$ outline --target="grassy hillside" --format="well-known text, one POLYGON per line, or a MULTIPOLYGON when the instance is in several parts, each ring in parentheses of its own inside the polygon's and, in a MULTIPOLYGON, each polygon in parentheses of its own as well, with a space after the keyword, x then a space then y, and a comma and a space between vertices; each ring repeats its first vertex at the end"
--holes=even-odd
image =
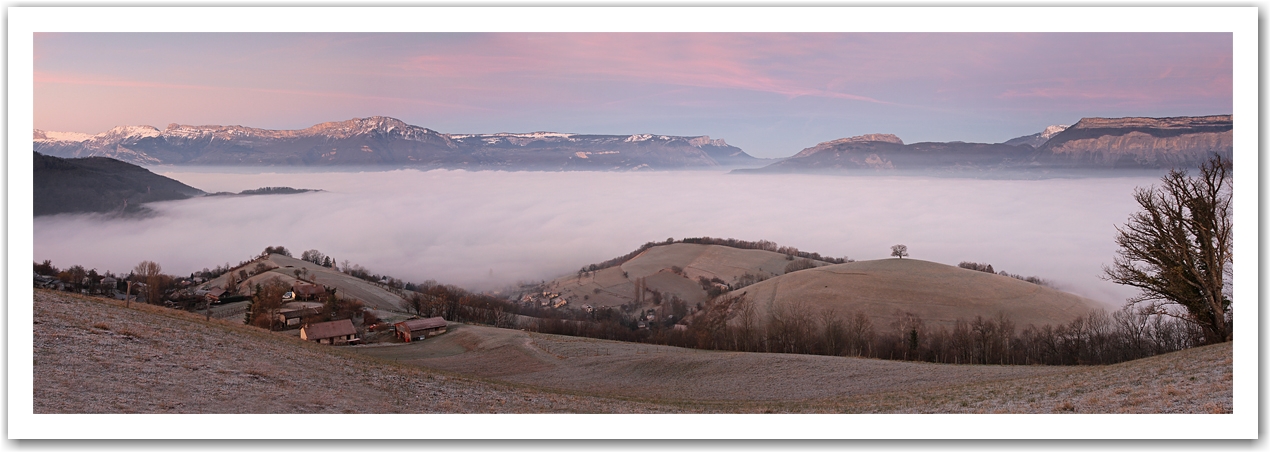
POLYGON ((647 289, 660 292, 665 297, 675 296, 691 305, 707 300, 707 292, 699 282, 699 278, 717 278, 727 284, 734 284, 746 273, 768 277, 783 274, 786 266, 791 262, 785 254, 763 250, 741 249, 725 246, 682 243, 653 246, 619 266, 607 268, 580 276, 573 275, 557 279, 548 284, 549 289, 558 292, 575 304, 586 303, 596 307, 616 306, 636 300, 636 280, 642 278, 647 289), (678 273, 672 270, 677 267, 683 270, 678 273))
MULTIPOLYGON (((297 280, 296 270, 303 271, 304 279, 336 289, 339 296, 361 300, 369 307, 380 310, 397 311, 403 310, 401 303, 403 299, 384 287, 326 267, 279 254, 271 254, 250 262, 240 269, 247 271, 249 276, 246 280, 237 284, 240 294, 250 294, 253 286, 258 283, 263 284, 272 278, 289 285, 297 280), (267 271, 253 275, 258 264, 264 265, 267 271)), ((205 283, 199 287, 225 287, 229 274, 227 273, 205 283)), ((239 269, 235 268, 231 273, 237 274, 239 269)))
POLYGON ((34 413, 438 413, 496 412, 661 412, 678 410, 647 404, 554 393, 463 378, 365 357, 344 349, 307 343, 290 336, 217 320, 206 322, 199 316, 165 308, 134 304, 127 310, 118 301, 37 290, 34 299, 34 413))
POLYGON ((444 335, 405 345, 331 347, 302 342, 293 337, 159 307, 133 304, 130 310, 111 300, 37 290, 34 299, 34 407, 36 413, 245 413, 586 412, 1034 412, 1229 412, 1233 404, 1231 343, 1227 343, 1108 366, 1082 367, 947 365, 817 356, 706 351, 549 335, 460 324, 444 335))
MULTIPOLYGON (((886 329, 905 312, 917 314, 927 325, 952 327, 957 319, 972 319, 976 316, 991 317, 1004 314, 1018 326, 1064 323, 1102 306, 1093 300, 1012 278, 914 259, 882 259, 825 266, 793 273, 764 281, 734 292, 755 310, 754 319, 766 319, 773 308, 787 308, 798 302, 813 312, 832 309, 840 315, 853 310, 869 315, 875 328, 886 329)), ((733 322, 740 321, 734 313, 733 322)))
POLYGON ((1011 366, 935 364, 841 357, 764 353, 720 352, 542 334, 470 325, 457 325, 444 335, 407 345, 356 348, 357 352, 405 364, 586 395, 640 399, 710 411, 739 412, 908 412, 938 413, 979 412, 1044 413, 1054 412, 1109 413, 1189 412, 1194 413, 1229 412, 1233 402, 1231 345, 1226 343, 1107 366, 1011 366))
POLYGON ((795 354, 724 352, 534 333, 472 325, 457 325, 444 335, 423 342, 357 350, 368 355, 414 365, 530 385, 599 396, 628 397, 666 401, 719 402, 754 401, 789 401, 847 397, 904 390, 910 391, 950 385, 1069 372, 1071 368, 1039 366, 942 366, 918 363, 795 354))

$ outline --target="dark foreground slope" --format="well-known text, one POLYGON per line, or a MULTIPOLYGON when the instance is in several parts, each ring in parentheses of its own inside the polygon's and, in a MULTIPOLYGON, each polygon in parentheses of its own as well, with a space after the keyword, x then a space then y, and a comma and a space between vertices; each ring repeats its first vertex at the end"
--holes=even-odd
POLYGON ((155 174, 141 167, 110 158, 98 157, 67 159, 34 153, 33 176, 33 212, 35 216, 63 213, 93 212, 104 213, 135 213, 143 211, 142 203, 184 199, 205 194, 200 190, 172 179, 155 174))
POLYGON ((1231 345, 1227 343, 1103 367, 960 366, 801 355, 715 352, 540 334, 457 324, 454 333, 406 345, 331 347, 301 342, 296 338, 162 308, 134 304, 130 310, 115 301, 37 290, 34 299, 34 413, 212 413, 617 412, 1082 412, 1230 412, 1233 403, 1231 345), (506 383, 457 376, 428 367, 502 381, 506 383))

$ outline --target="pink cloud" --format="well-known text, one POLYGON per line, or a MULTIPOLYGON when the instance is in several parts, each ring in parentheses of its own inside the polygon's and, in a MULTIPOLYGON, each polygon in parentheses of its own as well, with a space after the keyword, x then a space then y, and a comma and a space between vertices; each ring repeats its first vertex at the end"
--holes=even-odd
POLYGON ((344 91, 324 91, 212 85, 169 83, 138 80, 105 79, 66 74, 56 74, 38 71, 34 73, 34 84, 54 84, 159 89, 208 91, 247 92, 277 94, 293 96, 331 98, 364 101, 391 102, 403 103, 443 108, 457 108, 467 110, 478 110, 489 111, 490 109, 476 106, 432 101, 415 97, 398 97, 357 94, 344 91))
POLYGON ((772 75, 772 67, 765 67, 761 59, 774 54, 786 57, 803 52, 796 48, 780 48, 748 35, 724 34, 536 34, 527 40, 519 35, 493 35, 473 46, 446 53, 414 56, 400 66, 402 74, 456 79, 513 75, 543 79, 596 78, 611 81, 664 84, 703 88, 736 89, 776 94, 788 97, 815 96, 878 103, 889 103, 869 96, 825 89, 829 83, 772 75))

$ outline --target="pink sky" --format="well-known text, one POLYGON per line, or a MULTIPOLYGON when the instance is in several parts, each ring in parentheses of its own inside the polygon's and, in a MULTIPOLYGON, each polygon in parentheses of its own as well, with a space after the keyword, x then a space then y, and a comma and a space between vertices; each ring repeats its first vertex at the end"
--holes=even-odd
POLYGON ((576 133, 710 135, 764 157, 786 156, 822 141, 868 133, 894 133, 906 141, 998 142, 1090 116, 1162 116, 1228 114, 1232 109, 1232 35, 1225 33, 528 33, 400 34, 308 33, 200 34, 140 33, 35 34, 35 127, 47 130, 98 133, 117 125, 226 124, 293 130, 322 122, 377 115, 393 116, 409 123, 451 133, 554 131, 576 133))

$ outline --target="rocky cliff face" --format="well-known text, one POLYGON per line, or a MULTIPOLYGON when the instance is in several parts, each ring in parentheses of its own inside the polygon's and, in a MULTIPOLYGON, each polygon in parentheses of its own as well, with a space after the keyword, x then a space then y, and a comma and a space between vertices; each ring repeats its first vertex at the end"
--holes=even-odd
POLYGON ((1078 167, 1122 168, 1154 168, 1195 167, 1214 154, 1233 157, 1233 123, 1231 114, 1217 116, 1156 118, 1086 118, 1050 139, 1040 148, 1036 160, 1047 165, 1078 167))
POLYGON ((172 124, 163 130, 148 126, 123 126, 99 135, 73 134, 35 130, 34 151, 61 157, 103 156, 140 164, 345 166, 350 165, 385 165, 435 168, 567 170, 572 169, 602 170, 665 169, 751 165, 758 160, 721 140, 705 136, 687 137, 642 134, 632 135, 585 135, 549 132, 459 135, 442 133, 386 117, 371 117, 319 124, 302 130, 273 130, 234 126, 196 126, 172 124))

